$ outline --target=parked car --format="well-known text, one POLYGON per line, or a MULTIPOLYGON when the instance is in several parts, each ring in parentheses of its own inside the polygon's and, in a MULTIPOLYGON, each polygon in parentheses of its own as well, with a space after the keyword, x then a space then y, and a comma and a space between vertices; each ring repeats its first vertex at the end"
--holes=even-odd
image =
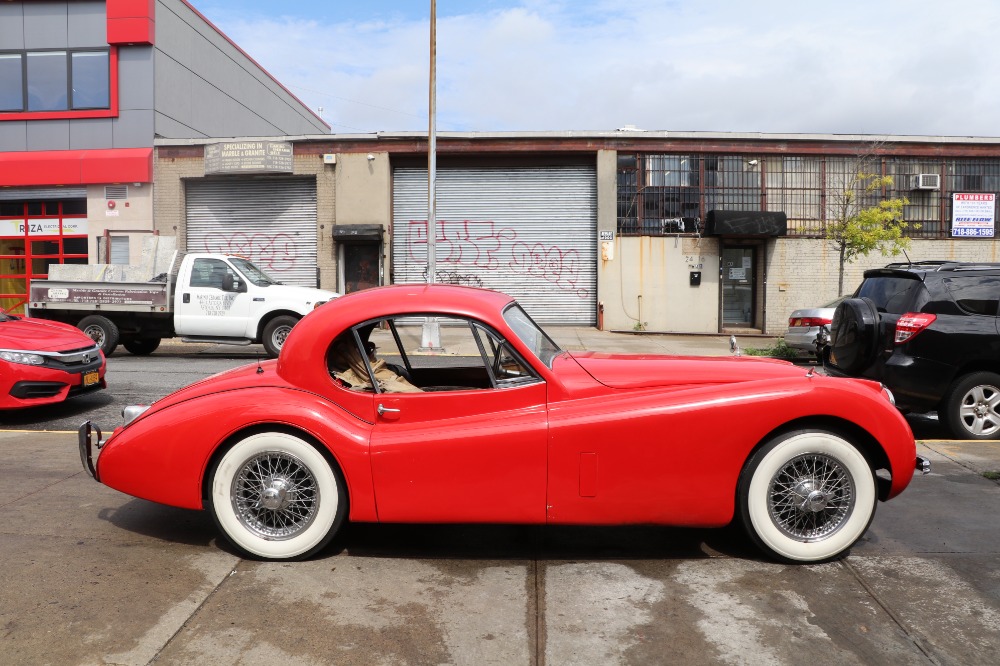
POLYGON ((321 306, 293 327, 277 360, 252 364, 196 383, 145 407, 127 407, 124 422, 104 443, 99 428, 88 422, 80 428, 79 445, 84 466, 99 482, 134 496, 169 505, 210 511, 224 535, 240 550, 255 557, 278 560, 306 557, 327 545, 346 521, 405 523, 636 524, 719 527, 738 521, 757 545, 779 560, 817 562, 842 555, 867 529, 878 501, 897 496, 926 462, 916 456, 913 434, 880 383, 829 378, 782 361, 749 357, 687 357, 568 352, 560 349, 512 298, 493 291, 446 285, 400 285, 355 292, 321 306), (411 353, 423 342, 422 318, 430 317, 429 340, 439 329, 441 354, 411 353))
POLYGON ((830 372, 844 376, 871 378, 887 385, 896 397, 897 406, 904 411, 935 412, 956 437, 971 439, 1000 439, 1000 331, 998 327, 998 307, 1000 303, 1000 264, 984 264, 945 262, 900 263, 864 272, 864 280, 855 295, 837 307, 832 325, 829 359, 830 372))
POLYGON ((100 349, 91 338, 76 328, 65 324, 23 318, 0 311, 0 409, 14 409, 61 402, 72 396, 105 388, 105 359, 100 349))
POLYGON ((817 348, 817 338, 822 328, 830 326, 836 307, 850 296, 842 296, 822 306, 794 310, 789 317, 788 329, 784 336, 785 344, 790 347, 816 354, 823 350, 817 348))

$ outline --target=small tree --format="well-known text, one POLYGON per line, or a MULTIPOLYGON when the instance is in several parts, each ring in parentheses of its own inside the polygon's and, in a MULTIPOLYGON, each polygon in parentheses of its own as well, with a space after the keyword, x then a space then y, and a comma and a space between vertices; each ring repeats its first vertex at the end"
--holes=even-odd
POLYGON ((909 248, 911 239, 902 235, 908 224, 903 217, 904 208, 909 202, 905 197, 885 199, 885 191, 893 185, 893 177, 883 175, 878 154, 880 144, 876 143, 856 158, 845 161, 843 170, 828 180, 828 216, 826 234, 839 254, 838 296, 844 293, 845 265, 876 250, 891 256, 897 255, 909 248))

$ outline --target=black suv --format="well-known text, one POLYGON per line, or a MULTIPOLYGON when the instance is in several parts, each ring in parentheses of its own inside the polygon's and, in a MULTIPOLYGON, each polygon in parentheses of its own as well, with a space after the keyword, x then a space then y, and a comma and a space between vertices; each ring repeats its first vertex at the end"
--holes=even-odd
POLYGON ((935 411, 956 437, 968 439, 1000 439, 1000 332, 997 313, 1000 308, 1000 263, 915 262, 866 271, 863 282, 851 299, 844 301, 834 312, 828 349, 829 374, 874 379, 888 386, 902 411, 926 412, 935 411))

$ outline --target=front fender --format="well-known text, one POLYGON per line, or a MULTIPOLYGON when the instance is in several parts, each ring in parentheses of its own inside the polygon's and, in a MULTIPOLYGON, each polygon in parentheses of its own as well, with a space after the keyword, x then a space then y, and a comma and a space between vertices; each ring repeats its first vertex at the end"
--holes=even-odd
POLYGON ((192 509, 203 509, 202 487, 205 475, 215 453, 246 430, 273 427, 298 430, 319 442, 333 457, 343 471, 349 494, 352 520, 367 521, 376 519, 369 455, 370 424, 360 420, 322 396, 286 387, 256 387, 208 394, 170 405, 142 417, 125 428, 117 430, 105 444, 97 461, 98 478, 106 485, 133 496, 167 505, 192 509))

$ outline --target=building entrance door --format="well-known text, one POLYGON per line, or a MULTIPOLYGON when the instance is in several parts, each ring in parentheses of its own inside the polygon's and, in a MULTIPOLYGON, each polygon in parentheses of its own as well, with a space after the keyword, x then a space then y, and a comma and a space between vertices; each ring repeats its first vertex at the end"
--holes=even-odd
POLYGON ((755 303, 754 303, 756 266, 754 246, 724 246, 721 253, 722 319, 722 328, 754 328, 755 303))

